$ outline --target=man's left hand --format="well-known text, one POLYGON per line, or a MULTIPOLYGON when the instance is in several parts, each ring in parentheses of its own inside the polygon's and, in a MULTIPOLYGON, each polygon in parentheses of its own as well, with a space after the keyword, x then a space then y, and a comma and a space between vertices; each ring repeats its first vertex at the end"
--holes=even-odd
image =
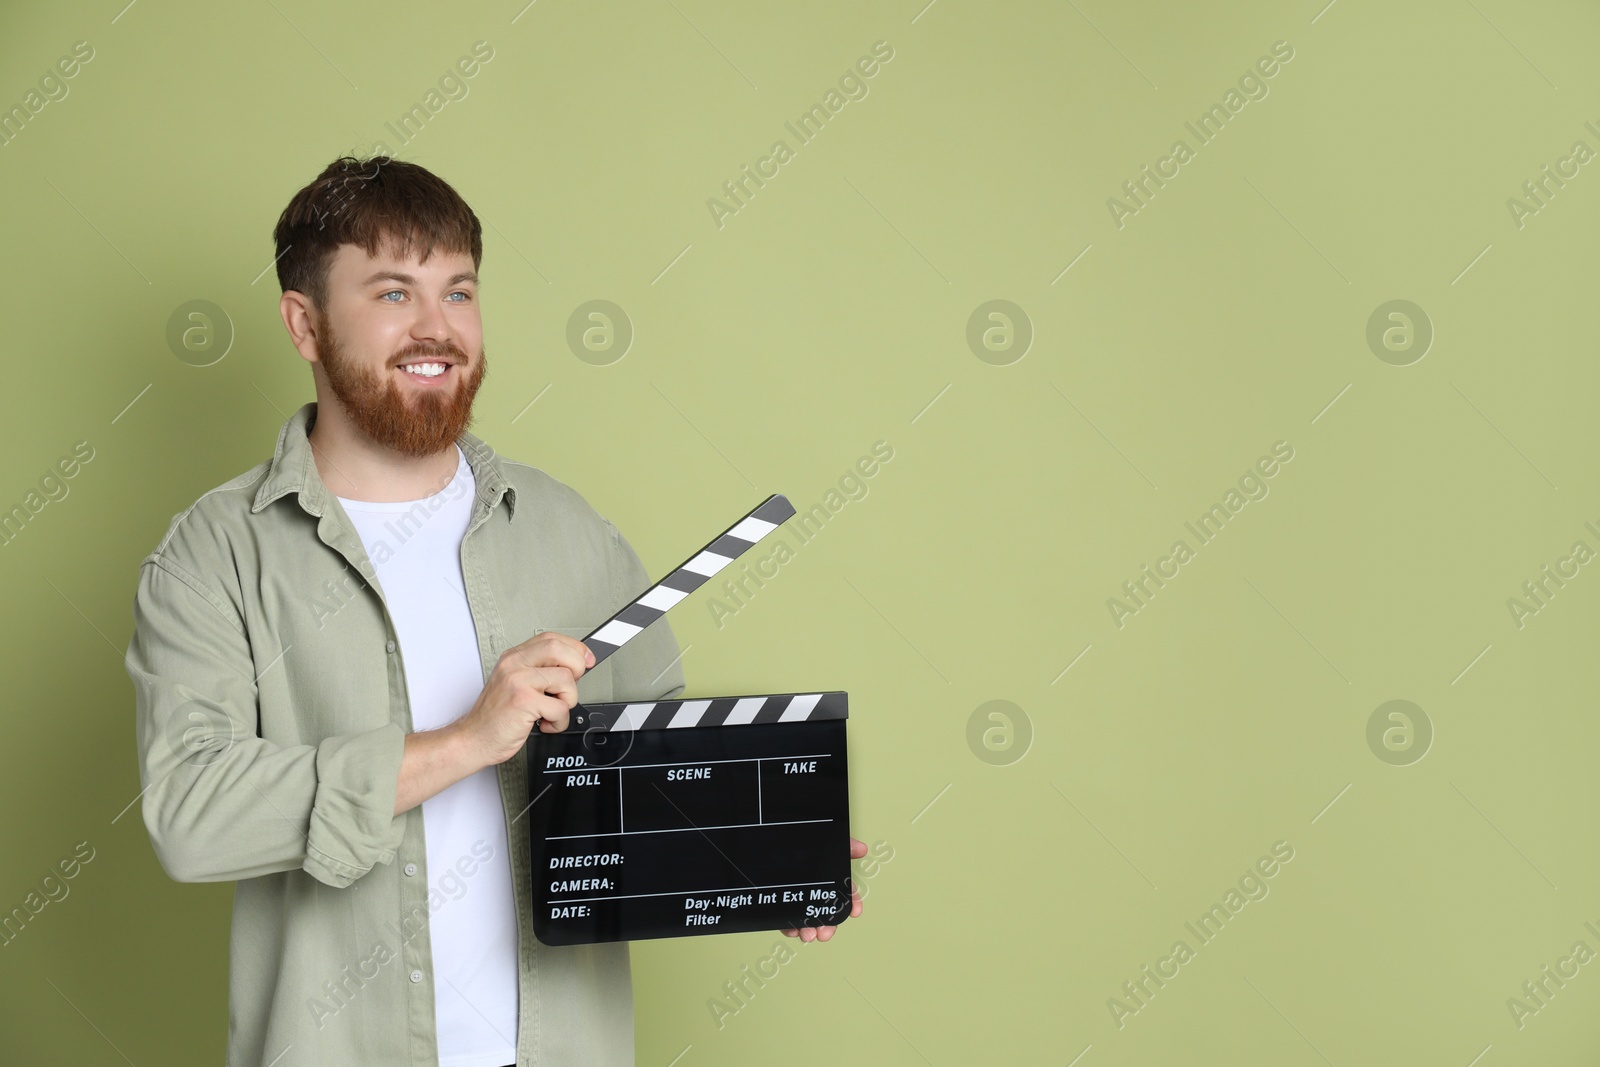
MULTIPOLYGON (((836 926, 826 926, 783 929, 782 933, 787 936, 798 937, 804 942, 819 941, 827 941, 835 934, 836 926)), ((850 855, 852 860, 865 857, 868 850, 864 842, 852 837, 850 841, 850 855)), ((853 883, 852 878, 852 902, 850 918, 861 916, 863 906, 861 898, 853 883)))

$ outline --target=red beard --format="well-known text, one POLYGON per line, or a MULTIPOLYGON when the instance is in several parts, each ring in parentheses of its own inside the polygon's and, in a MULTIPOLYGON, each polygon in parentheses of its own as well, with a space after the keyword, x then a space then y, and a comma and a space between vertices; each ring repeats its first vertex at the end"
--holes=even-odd
POLYGON ((373 441, 413 458, 434 455, 448 448, 470 426, 473 401, 488 367, 483 349, 468 367, 466 354, 455 345, 424 342, 401 354, 394 364, 377 371, 343 354, 329 323, 323 321, 318 330, 319 353, 328 384, 356 428, 373 441), (396 381, 398 363, 428 356, 440 356, 456 362, 447 373, 464 379, 443 388, 413 388, 396 381))

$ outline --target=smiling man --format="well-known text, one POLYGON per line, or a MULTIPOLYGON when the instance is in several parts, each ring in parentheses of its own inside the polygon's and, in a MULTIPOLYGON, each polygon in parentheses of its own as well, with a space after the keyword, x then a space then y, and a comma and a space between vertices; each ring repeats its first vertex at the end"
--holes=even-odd
MULTIPOLYGON (((532 731, 564 731, 577 701, 669 700, 685 690, 676 640, 662 619, 597 667, 580 638, 650 585, 630 544, 573 489, 537 468, 503 458, 466 428, 487 367, 479 305, 480 222, 452 187, 419 166, 382 157, 338 160, 293 197, 274 230, 284 327, 312 373, 316 396, 282 426, 272 458, 203 495, 174 520, 141 569, 126 665, 135 685, 144 820, 161 866, 179 882, 234 881, 227 1067, 376 1064, 427 1067, 633 1063, 632 997, 627 943, 549 948, 531 931, 533 878, 526 834, 526 743, 532 731)), ((826 927, 785 932, 808 941, 832 936, 826 927)))

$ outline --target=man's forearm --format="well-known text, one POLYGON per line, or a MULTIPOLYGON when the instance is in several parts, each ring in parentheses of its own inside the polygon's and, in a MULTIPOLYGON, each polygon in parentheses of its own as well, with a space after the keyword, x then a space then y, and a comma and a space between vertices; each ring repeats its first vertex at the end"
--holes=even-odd
POLYGON ((397 787, 394 814, 398 816, 486 766, 475 759, 456 723, 439 729, 408 734, 404 741, 404 750, 397 787))

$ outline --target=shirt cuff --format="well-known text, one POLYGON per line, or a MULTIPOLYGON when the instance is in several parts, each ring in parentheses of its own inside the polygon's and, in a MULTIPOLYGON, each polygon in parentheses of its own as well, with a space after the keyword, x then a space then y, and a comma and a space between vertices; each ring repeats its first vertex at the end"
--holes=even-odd
POLYGON ((318 880, 335 887, 346 887, 370 871, 375 864, 392 862, 403 835, 405 820, 393 815, 405 740, 404 730, 392 723, 368 731, 331 737, 319 745, 315 764, 318 782, 308 827, 305 870, 318 880))

